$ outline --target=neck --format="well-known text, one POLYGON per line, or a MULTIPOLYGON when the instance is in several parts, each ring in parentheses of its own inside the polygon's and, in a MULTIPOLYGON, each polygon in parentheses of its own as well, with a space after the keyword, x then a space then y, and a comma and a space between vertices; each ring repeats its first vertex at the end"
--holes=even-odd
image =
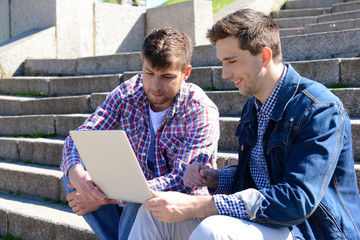
POLYGON ((281 77, 285 68, 285 67, 282 62, 278 64, 270 63, 264 75, 264 79, 263 84, 264 82, 263 88, 263 92, 257 96, 254 96, 263 104, 264 104, 271 94, 281 79, 281 77))

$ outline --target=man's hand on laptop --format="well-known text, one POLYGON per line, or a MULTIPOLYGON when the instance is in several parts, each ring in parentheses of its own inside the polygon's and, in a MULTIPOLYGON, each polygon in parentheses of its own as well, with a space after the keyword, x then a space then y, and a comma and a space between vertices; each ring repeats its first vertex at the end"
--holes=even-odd
POLYGON ((96 210, 103 205, 108 204, 117 204, 116 200, 105 198, 99 189, 95 186, 90 177, 88 173, 79 165, 75 165, 69 169, 69 175, 70 181, 71 183, 67 186, 70 188, 74 188, 77 190, 68 194, 66 198, 69 203, 69 205, 72 209, 77 215, 82 215, 96 210))

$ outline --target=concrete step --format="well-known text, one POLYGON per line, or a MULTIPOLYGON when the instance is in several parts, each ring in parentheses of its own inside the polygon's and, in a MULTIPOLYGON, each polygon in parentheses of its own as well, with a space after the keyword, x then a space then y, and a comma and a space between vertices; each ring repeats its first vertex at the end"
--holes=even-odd
POLYGON ((65 239, 70 240, 76 240, 83 239, 94 240, 98 239, 94 233, 82 217, 80 217, 72 213, 69 207, 59 204, 54 204, 42 201, 23 197, 0 193, 0 234, 4 236, 10 234, 16 237, 21 237, 21 239, 32 240, 61 240, 65 239))
MULTIPOLYGON (((0 160, 0 191, 14 194, 18 196, 22 196, 46 200, 50 200, 58 202, 66 202, 66 194, 61 181, 63 174, 58 167, 53 167, 35 164, 4 160, 0 160)), ((216 161, 219 169, 230 164, 237 164, 237 154, 233 152, 219 152, 216 161)))
MULTIPOLYGON (((69 207, 61 204, 56 204, 40 200, 27 198, 17 194, 7 194, 0 191, 0 234, 5 235, 10 234, 16 237, 20 237, 24 239, 34 240, 57 239, 55 240, 66 239, 73 240, 82 239, 98 239, 85 221, 80 217, 72 213, 69 207)), ((224 160, 227 160, 227 165, 234 164, 237 162, 235 153, 219 153, 224 160)), ((360 184, 360 165, 355 163, 355 168, 358 180, 358 187, 360 184)))
POLYGON ((281 37, 281 43, 283 47, 283 51, 284 61, 299 61, 321 59, 333 58, 342 57, 356 57, 360 56, 360 47, 358 39, 360 39, 360 29, 354 29, 350 30, 346 30, 323 33, 318 33, 299 35, 295 36, 281 37))
POLYGON ((310 8, 329 7, 333 5, 334 4, 338 4, 344 3, 344 0, 296 0, 294 1, 288 1, 284 4, 284 8, 287 9, 297 9, 310 8))
POLYGON ((17 195, 31 196, 36 197, 42 199, 49 199, 55 201, 61 201, 65 202, 65 198, 66 194, 61 182, 63 174, 58 167, 53 167, 36 165, 32 164, 26 164, 19 162, 13 162, 2 160, 0 160, 0 191, 9 192, 11 191, 17 195))
MULTIPOLYGON (((222 119, 221 117, 220 128, 220 133, 221 135, 219 141, 219 148, 223 151, 237 151, 238 147, 237 139, 234 135, 236 128, 238 124, 239 118, 233 117, 223 117, 222 119)), ((360 158, 360 120, 358 119, 352 119, 351 121, 352 133, 352 138, 354 158, 360 158)))
POLYGON ((338 21, 328 22, 313 24, 306 25, 304 28, 304 32, 305 34, 323 32, 337 31, 349 29, 356 29, 359 25, 360 27, 360 18, 356 19, 348 20, 342 20, 338 21))
MULTIPOLYGON (((66 194, 61 181, 63 174, 58 167, 53 167, 30 164, 25 164, 21 162, 13 162, 2 160, 0 160, 0 191, 6 192, 20 196, 29 197, 47 201, 66 202, 66 194)), ((237 164, 237 152, 233 151, 218 151, 216 162, 219 169, 223 168, 228 165, 237 164)))
POLYGON ((21 162, 29 163, 33 163, 43 165, 54 166, 59 167, 61 160, 64 141, 64 138, 34 138, 12 137, 0 137, 0 159, 4 159, 21 162))
POLYGON ((323 32, 323 33, 327 32, 344 30, 355 29, 360 25, 360 18, 357 19, 345 20, 344 20, 329 22, 320 23, 308 24, 302 27, 290 28, 284 28, 280 29, 280 35, 281 37, 297 35, 303 34, 318 33, 323 32))
POLYGON ((337 13, 342 12, 352 11, 356 9, 360 9, 360 1, 358 0, 354 1, 348 2, 343 3, 333 4, 331 8, 331 12, 333 13, 337 13))
MULTIPOLYGON (((28 77, 0 78, 0 92, 11 94, 21 94, 26 95, 26 88, 22 88, 22 83, 25 82, 32 87, 31 92, 41 92, 46 96, 51 96, 51 94, 56 94, 56 96, 90 94, 96 92, 108 92, 115 88, 118 83, 111 85, 112 88, 95 87, 98 83, 97 75, 90 75, 86 76, 80 76, 76 78, 61 77, 53 77, 58 82, 62 82, 62 86, 58 88, 52 85, 46 85, 49 77, 28 77), (82 77, 85 79, 86 84, 92 86, 91 89, 79 83, 82 77), (49 87, 53 90, 49 91, 43 91, 44 88, 48 89, 49 87), (76 90, 73 86, 77 84, 80 86, 76 90), (63 82, 63 78, 67 79, 63 82)), ((360 65, 360 58, 352 58, 348 59, 331 59, 300 61, 294 61, 290 62, 297 71, 302 75, 320 82, 326 86, 330 87, 335 84, 345 84, 349 87, 355 87, 360 86, 359 78, 360 70, 356 65, 360 65)), ((211 66, 207 67, 194 67, 188 81, 196 84, 204 89, 230 90, 235 89, 233 83, 227 80, 222 79, 222 70, 220 66, 211 66)), ((129 79, 140 71, 123 72, 120 78, 120 82, 129 79)))
POLYGON ((57 97, 51 97, 47 98, 39 97, 30 97, 8 96, 0 96, 0 115, 19 115, 42 114, 49 114, 54 113, 58 114, 79 113, 87 113, 91 110, 90 108, 90 96, 88 95, 77 96, 57 97))
POLYGON ((47 77, 22 77, 0 78, 0 94, 12 94, 36 96, 52 96, 73 95, 88 94, 94 92, 110 91, 120 84, 122 74, 114 74, 112 75, 79 76, 47 77))
MULTIPOLYGON (((38 60, 30 59, 25 61, 26 70, 25 75, 27 76, 44 75, 87 75, 110 74, 119 74, 128 71, 141 71, 141 59, 138 53, 128 53, 126 54, 119 54, 89 58, 81 58, 73 60, 56 59, 50 60, 38 60), (73 69, 59 68, 56 64, 60 65, 67 61, 71 62, 76 61, 78 67, 73 69), (137 59, 138 63, 136 66, 125 68, 119 64, 114 64, 120 62, 134 61, 137 59), (100 62, 103 63, 95 68, 81 68, 83 60, 90 65, 96 65, 100 62)), ((281 42, 283 49, 284 62, 294 61, 335 58, 346 54, 355 53, 356 56, 359 55, 359 45, 356 40, 359 39, 360 29, 354 29, 352 30, 347 30, 316 34, 308 34, 290 37, 282 37, 281 42)), ((215 48, 211 45, 203 45, 194 47, 194 54, 192 60, 192 67, 221 66, 216 56, 215 48)), ((302 23, 297 22, 295 26, 285 26, 286 28, 293 27, 301 27, 307 24, 316 23, 316 18, 310 21, 302 23)), ((314 17, 307 17, 302 19, 313 18, 314 17)))
POLYGON ((331 7, 325 7, 321 8, 315 8, 295 9, 287 9, 281 10, 278 12, 272 12, 270 16, 274 19, 283 18, 303 17, 308 16, 318 16, 318 15, 331 13, 331 7))
MULTIPOLYGON (((38 134, 38 132, 55 134, 59 137, 64 137, 68 136, 70 130, 75 129, 82 124, 85 119, 90 115, 88 114, 69 114, 67 115, 46 115, 14 116, 0 117, 0 135, 4 136, 15 135, 38 134), (29 127, 21 128, 21 126, 37 126, 33 128, 29 127)), ((219 142, 219 150, 224 151, 237 151, 237 140, 234 135, 239 119, 235 117, 220 117, 220 128, 221 134, 219 142)), ((352 122, 353 143, 354 153, 356 157, 360 156, 360 120, 353 119, 352 122)))
MULTIPOLYGON (((23 101, 23 98, 17 97, 4 97, 0 96, 0 114, 15 115, 56 114, 86 113, 93 112, 97 107, 103 103, 108 93, 91 93, 91 98, 87 96, 69 97, 46 98, 39 100, 33 100, 23 101)), ((236 89, 232 91, 207 91, 206 93, 217 106, 221 116, 240 116, 243 107, 248 98, 248 97, 240 95, 236 89)), ((359 96, 360 88, 345 88, 341 89, 331 89, 343 102, 351 117, 360 117, 360 109, 357 107, 360 100, 359 96)))
POLYGON ((283 28, 302 28, 307 25, 309 24, 313 24, 317 23, 318 16, 307 16, 303 17, 299 17, 287 18, 282 18, 274 19, 275 22, 281 30, 283 28))
POLYGON ((319 23, 335 21, 346 20, 352 19, 356 19, 360 18, 360 10, 358 9, 354 10, 350 10, 352 11, 333 13, 329 14, 325 14, 318 16, 317 22, 319 23))
MULTIPOLYGON (((206 93, 209 97, 217 106, 219 110, 220 116, 240 116, 243 107, 248 98, 239 94, 238 90, 231 91, 207 91, 206 93)), ((351 117, 360 117, 360 110, 358 107, 360 104, 360 88, 343 88, 341 89, 331 89, 332 92, 340 98, 343 102, 351 117)), ((104 101, 108 93, 93 93, 91 99, 91 106, 93 110, 104 101)))
MULTIPOLYGON (((54 139, 46 138, 38 138, 32 139, 26 138, 0 137, 0 159, 7 159, 7 161, 16 162, 22 162, 26 164, 33 164, 51 166, 57 168, 60 166, 62 156, 62 152, 65 138, 58 138, 54 139)), ((237 155, 233 153, 218 152, 217 159, 218 166, 223 166, 228 165, 229 156, 232 156, 232 159, 237 159, 237 155)))
POLYGON ((280 29, 293 28, 301 28, 306 26, 307 25, 311 24, 322 23, 338 21, 348 20, 352 20, 360 18, 360 9, 353 9, 348 11, 342 12, 329 13, 320 15, 312 16, 287 17, 279 18, 275 18, 274 20, 278 25, 280 29))
POLYGON ((356 9, 360 9, 360 0, 346 1, 331 0, 324 2, 326 1, 307 0, 286 1, 283 9, 278 12, 272 12, 271 15, 274 18, 286 18, 290 17, 311 16, 315 16, 323 14, 332 13, 351 11, 356 9), (314 4, 315 1, 318 4, 314 4))

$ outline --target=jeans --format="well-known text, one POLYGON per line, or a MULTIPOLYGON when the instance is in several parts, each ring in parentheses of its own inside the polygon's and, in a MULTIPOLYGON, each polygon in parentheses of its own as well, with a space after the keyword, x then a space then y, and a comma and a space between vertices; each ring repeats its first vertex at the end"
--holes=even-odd
MULTIPOLYGON (((136 216, 138 210, 141 205, 137 203, 128 203, 123 207, 119 207, 118 205, 112 204, 105 205, 101 207, 97 210, 87 214, 83 215, 83 217, 95 233, 99 239, 104 240, 113 240, 117 239, 122 240, 128 239, 129 234, 136 216)), ((62 181, 65 189, 68 194, 76 189, 68 188, 69 180, 63 175, 62 181)))

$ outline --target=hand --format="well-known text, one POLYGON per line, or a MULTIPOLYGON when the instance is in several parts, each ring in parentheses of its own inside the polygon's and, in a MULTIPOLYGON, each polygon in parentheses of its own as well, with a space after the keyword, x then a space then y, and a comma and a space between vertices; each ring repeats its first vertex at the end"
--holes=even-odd
MULTIPOLYGON (((102 206, 102 205, 114 203, 115 205, 118 201, 111 199, 105 198, 102 200, 92 201, 83 197, 83 196, 76 191, 73 191, 67 195, 66 199, 69 203, 68 205, 72 208, 73 212, 80 216, 91 212, 96 210, 102 206)), ((69 188, 75 188, 70 182, 68 185, 69 188)))
POLYGON ((187 166, 186 170, 184 174, 183 181, 185 186, 188 187, 192 188, 196 186, 207 186, 211 188, 215 189, 218 187, 219 179, 219 175, 217 171, 213 170, 208 167, 203 165, 198 162, 193 162, 187 166))
POLYGON ((82 166, 78 165, 75 165, 70 168, 68 173, 70 180, 71 183, 79 194, 85 198, 95 202, 98 201, 103 201, 105 197, 104 196, 101 192, 95 185, 91 179, 87 171, 84 170, 82 166))
POLYGON ((204 218, 208 216, 218 214, 218 212, 215 206, 212 196, 199 196, 189 195, 177 192, 156 192, 152 190, 151 191, 154 197, 154 198, 147 200, 145 204, 156 218, 160 221, 167 222, 182 222, 188 220, 192 218, 204 218))
POLYGON ((69 205, 72 209, 77 215, 82 215, 96 210, 103 205, 112 203, 116 204, 117 202, 116 200, 105 198, 99 189, 95 186, 90 177, 88 173, 79 165, 75 165, 70 168, 69 172, 70 184, 68 184, 68 188, 74 188, 77 190, 69 194, 68 194, 66 198, 69 203, 69 205))

